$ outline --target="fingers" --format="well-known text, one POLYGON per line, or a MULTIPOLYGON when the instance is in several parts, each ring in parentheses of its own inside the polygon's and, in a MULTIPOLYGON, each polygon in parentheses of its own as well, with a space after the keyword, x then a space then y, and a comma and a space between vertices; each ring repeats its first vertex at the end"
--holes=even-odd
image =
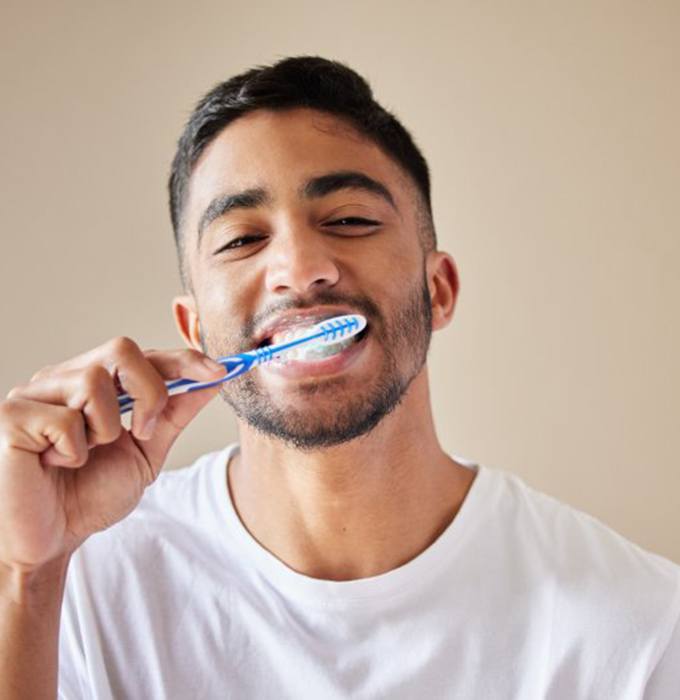
POLYGON ((13 399, 23 399, 68 407, 82 413, 85 421, 87 436, 87 444, 91 447, 116 441, 122 429, 115 389, 111 376, 102 366, 92 366, 79 371, 72 370, 50 375, 23 386, 14 388, 7 396, 13 399))
POLYGON ((120 384, 121 388, 134 399, 131 428, 132 432, 138 439, 145 440, 151 437, 157 418, 167 403, 168 395, 163 378, 151 363, 147 361, 141 349, 132 341, 126 338, 115 339, 111 344, 109 352, 109 370, 120 384))
POLYGON ((45 466, 57 466, 75 468, 82 466, 88 459, 88 450, 85 423, 82 413, 78 410, 63 406, 57 406, 24 399, 12 398, 0 403, 0 428, 6 448, 13 448, 33 453, 41 453, 41 463, 45 466))
POLYGON ((82 410, 87 422, 88 439, 91 444, 100 444, 114 440, 120 434, 121 424, 117 401, 117 385, 134 399, 131 428, 133 435, 140 440, 148 440, 154 431, 157 420, 168 402, 165 380, 183 377, 207 381, 216 379, 225 373, 225 369, 196 350, 152 351, 145 353, 129 338, 119 337, 63 363, 44 368, 33 376, 31 382, 10 392, 9 396, 65 405, 82 410))

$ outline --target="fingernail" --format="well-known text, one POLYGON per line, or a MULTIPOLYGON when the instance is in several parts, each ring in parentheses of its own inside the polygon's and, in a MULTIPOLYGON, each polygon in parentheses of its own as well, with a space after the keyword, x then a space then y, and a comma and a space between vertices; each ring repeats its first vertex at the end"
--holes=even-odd
POLYGON ((157 422, 157 417, 154 417, 147 422, 143 428, 140 435, 141 439, 147 440, 151 438, 155 429, 157 422))
POLYGON ((204 365, 212 372, 214 373, 218 371, 224 371, 224 367, 220 364, 207 357, 203 359, 204 365))

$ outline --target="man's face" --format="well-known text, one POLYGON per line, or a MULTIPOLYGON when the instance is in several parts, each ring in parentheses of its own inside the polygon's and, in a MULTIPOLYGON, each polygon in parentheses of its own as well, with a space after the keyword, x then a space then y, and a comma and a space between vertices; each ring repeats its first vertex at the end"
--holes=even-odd
POLYGON ((186 262, 193 285, 195 310, 192 333, 208 356, 217 357, 251 349, 262 342, 280 342, 280 332, 290 332, 336 314, 361 313, 368 319, 368 332, 332 358, 278 366, 266 365, 223 385, 222 395, 240 417, 255 428, 302 450, 337 445, 366 433, 394 408, 424 363, 431 333, 431 312, 414 186, 403 172, 373 144, 336 118, 306 108, 280 112, 258 110, 235 121, 221 132, 202 154, 191 178, 184 225, 186 262))

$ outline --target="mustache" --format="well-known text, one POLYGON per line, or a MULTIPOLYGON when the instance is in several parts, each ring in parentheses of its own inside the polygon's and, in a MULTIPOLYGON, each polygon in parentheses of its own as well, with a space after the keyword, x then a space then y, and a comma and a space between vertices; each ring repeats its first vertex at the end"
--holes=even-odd
POLYGON ((252 342, 258 328, 260 328, 272 318, 285 311, 296 310, 304 310, 325 305, 347 306, 364 315, 369 323, 381 325, 383 321, 383 317, 377 304, 366 296, 339 293, 333 290, 322 290, 317 292, 312 296, 289 298, 270 305, 261 311, 255 314, 243 324, 242 330, 241 341, 245 343, 252 342))

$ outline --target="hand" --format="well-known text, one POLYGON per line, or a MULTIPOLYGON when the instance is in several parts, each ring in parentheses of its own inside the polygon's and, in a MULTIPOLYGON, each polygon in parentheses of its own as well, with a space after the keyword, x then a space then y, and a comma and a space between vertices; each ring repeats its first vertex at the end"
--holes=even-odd
POLYGON ((169 397, 163 381, 183 377, 206 381, 218 379, 226 370, 196 350, 142 351, 131 339, 119 338, 65 362, 42 369, 25 385, 13 388, 0 406, 0 492, 3 496, 0 511, 0 562, 16 570, 30 572, 58 557, 72 553, 91 534, 111 526, 133 511, 147 486, 155 480, 175 439, 196 415, 219 391, 219 386, 169 397), (118 391, 126 391, 135 399, 130 431, 123 427, 117 401, 118 391))

